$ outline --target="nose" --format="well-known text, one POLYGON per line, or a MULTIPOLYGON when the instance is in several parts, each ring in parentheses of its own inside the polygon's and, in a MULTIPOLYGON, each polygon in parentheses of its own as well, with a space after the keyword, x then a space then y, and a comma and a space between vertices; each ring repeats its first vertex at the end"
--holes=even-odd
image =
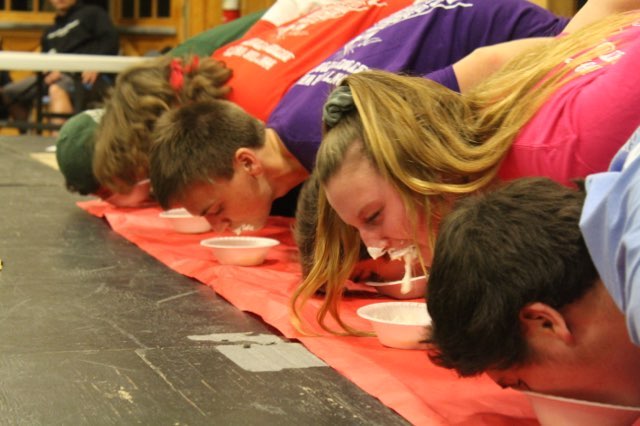
POLYGON ((364 230, 360 230, 360 235, 361 239, 365 245, 365 246, 383 249, 387 249, 389 244, 388 240, 380 236, 379 232, 373 231, 364 230))
POLYGON ((214 232, 223 232, 229 229, 231 224, 231 222, 227 219, 218 218, 211 216, 206 216, 206 218, 214 232))

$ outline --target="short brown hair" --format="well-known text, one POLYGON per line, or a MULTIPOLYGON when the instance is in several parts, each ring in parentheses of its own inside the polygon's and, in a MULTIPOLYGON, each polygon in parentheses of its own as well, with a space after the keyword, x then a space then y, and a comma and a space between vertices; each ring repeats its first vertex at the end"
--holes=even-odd
POLYGON ((172 202, 180 200, 186 187, 197 182, 205 182, 211 179, 230 179, 233 175, 233 159, 236 151, 241 147, 258 148, 264 146, 265 132, 263 123, 251 116, 235 104, 222 100, 212 100, 191 103, 168 111, 159 118, 152 134, 152 142, 150 154, 150 176, 152 188, 157 199, 164 208, 168 208, 172 202))
POLYGON ((489 369, 505 369, 528 363, 530 355, 519 321, 519 313, 524 306, 538 301, 558 310, 582 298, 597 283, 598 275, 582 236, 578 223, 586 193, 565 187, 546 178, 523 178, 514 181, 497 190, 482 196, 473 196, 459 202, 458 206, 443 222, 436 242, 427 295, 427 306, 432 319, 431 358, 438 365, 456 370, 462 376, 477 375, 489 369))
POLYGON ((212 58, 202 58, 197 66, 193 66, 184 73, 183 89, 176 91, 171 85, 169 81, 172 70, 171 64, 175 61, 180 61, 184 64, 193 64, 195 59, 189 56, 181 59, 163 56, 145 61, 131 67, 119 74, 116 83, 105 105, 105 112, 98 131, 93 162, 93 171, 99 182, 115 192, 125 192, 139 180, 148 177, 150 140, 152 131, 159 116, 166 111, 183 104, 212 99, 225 98, 231 88, 226 85, 232 73, 225 64, 212 58))

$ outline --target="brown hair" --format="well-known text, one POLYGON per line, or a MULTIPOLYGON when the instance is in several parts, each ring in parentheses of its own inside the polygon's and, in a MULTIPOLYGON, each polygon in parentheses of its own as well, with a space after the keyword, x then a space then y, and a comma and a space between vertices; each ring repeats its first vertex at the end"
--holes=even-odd
POLYGON ((234 173, 233 162, 235 153, 240 147, 259 148, 265 143, 265 131, 263 123, 251 116, 232 102, 221 100, 210 100, 187 104, 167 111, 159 118, 152 134, 152 142, 150 152, 150 177, 155 196, 163 208, 168 208, 174 201, 179 202, 186 187, 195 182, 205 182, 211 179, 231 179, 234 173))
POLYGON ((519 319, 520 310, 533 302, 540 302, 558 310, 580 299, 593 287, 599 278, 579 228, 579 221, 585 197, 584 191, 567 188, 547 178, 521 178, 483 196, 474 196, 460 201, 459 206, 444 220, 436 243, 427 296, 432 325, 430 357, 436 364, 456 370, 462 376, 477 375, 489 369, 506 369, 527 363, 531 357, 519 319))
POLYGON ((317 155, 316 170, 320 184, 318 195, 318 224, 316 232, 313 264, 308 275, 294 293, 291 303, 294 324, 301 329, 300 307, 320 288, 325 287, 326 297, 316 317, 322 327, 328 313, 347 333, 357 333, 339 318, 339 304, 346 279, 357 261, 360 239, 357 230, 343 223, 326 199, 323 187, 340 168, 347 152, 355 146, 400 194, 411 222, 416 226, 419 213, 426 218, 434 240, 435 230, 431 225, 446 213, 446 200, 489 188, 495 181, 503 159, 519 131, 558 88, 577 75, 575 68, 601 54, 599 44, 639 17, 636 13, 616 15, 520 56, 466 95, 461 95, 423 78, 402 76, 382 71, 368 71, 348 76, 341 84, 349 87, 356 110, 346 113, 326 134, 317 155), (570 63, 565 60, 571 55, 575 55, 570 63))
MULTIPOLYGON (((148 153, 151 133, 159 116, 164 112, 174 107, 188 102, 222 98, 231 90, 225 84, 231 76, 231 70, 226 68, 225 64, 211 58, 202 58, 196 66, 184 72, 184 82, 181 90, 175 91, 169 82, 172 61, 177 60, 170 57, 153 58, 133 67, 120 74, 106 104, 104 114, 98 132, 93 163, 94 174, 101 183, 115 192, 126 192, 139 180, 148 176, 148 153)), ((181 61, 185 64, 193 64, 193 58, 186 58, 181 61)))

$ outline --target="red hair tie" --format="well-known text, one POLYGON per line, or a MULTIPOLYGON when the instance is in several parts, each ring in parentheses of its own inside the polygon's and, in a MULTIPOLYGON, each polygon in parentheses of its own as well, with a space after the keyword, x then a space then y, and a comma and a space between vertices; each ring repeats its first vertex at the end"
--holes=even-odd
POLYGON ((184 77, 185 73, 189 74, 196 70, 199 66, 199 56, 194 56, 189 64, 183 67, 181 59, 177 58, 173 59, 170 64, 170 70, 169 82, 174 91, 177 93, 181 91, 183 87, 184 83, 184 77))
POLYGON ((182 61, 178 58, 171 60, 170 67, 170 72, 169 81, 170 85, 176 93, 181 91, 184 83, 184 70, 182 66, 182 61))
POLYGON ((198 56, 194 56, 191 61, 185 68, 185 73, 191 73, 198 69, 199 65, 199 58, 198 56))

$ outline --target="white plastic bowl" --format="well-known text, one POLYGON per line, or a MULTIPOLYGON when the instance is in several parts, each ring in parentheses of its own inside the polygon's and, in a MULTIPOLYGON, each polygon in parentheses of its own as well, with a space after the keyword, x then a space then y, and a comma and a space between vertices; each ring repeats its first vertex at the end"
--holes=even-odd
POLYGON ((271 238, 243 236, 231 236, 227 237, 217 237, 206 239, 201 241, 201 245, 211 248, 218 262, 222 264, 226 264, 244 266, 252 266, 262 264, 264 261, 269 249, 279 244, 279 241, 271 238))
POLYGON ((421 276, 411 278, 411 288, 407 293, 403 294, 401 290, 403 280, 398 280, 386 282, 378 282, 370 281, 365 283, 365 284, 375 288, 380 294, 397 299, 408 299, 423 298, 425 297, 427 282, 427 277, 423 275, 421 276))
POLYGON ((381 344, 388 347, 403 349, 425 349, 427 344, 423 343, 427 336, 427 326, 431 323, 431 319, 427 311, 426 303, 414 302, 384 302, 371 304, 363 306, 357 310, 357 314, 361 317, 370 321, 377 336, 381 344))
POLYGON ((633 425, 635 421, 640 420, 640 407, 623 406, 586 401, 543 394, 535 392, 525 391, 537 416, 541 426, 628 426, 633 425))
POLYGON ((159 216, 167 220, 176 232, 193 234, 206 232, 212 229, 209 223, 204 217, 191 215, 185 208, 178 208, 161 212, 159 216))
POLYGON ((109 203, 119 207, 137 207, 151 201, 150 195, 151 191, 150 179, 144 179, 135 184, 132 189, 128 194, 115 193, 105 200, 109 203))

